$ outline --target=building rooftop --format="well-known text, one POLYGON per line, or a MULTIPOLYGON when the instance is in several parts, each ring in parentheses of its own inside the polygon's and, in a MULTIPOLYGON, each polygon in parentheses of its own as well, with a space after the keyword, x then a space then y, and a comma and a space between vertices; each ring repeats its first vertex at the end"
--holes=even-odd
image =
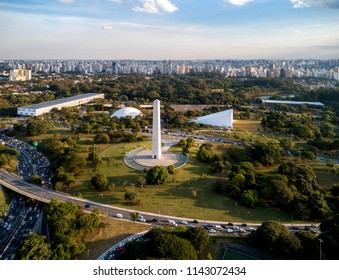
POLYGON ((264 100, 263 98, 262 102, 264 103, 271 104, 278 104, 295 105, 301 105, 303 104, 317 106, 324 106, 324 104, 320 102, 316 102, 300 101, 294 101, 276 100, 264 100))
POLYGON ((64 103, 69 102, 80 100, 84 98, 100 96, 104 93, 86 93, 88 94, 83 94, 65 98, 55 100, 36 104, 27 106, 19 107, 19 109, 39 109, 47 107, 55 106, 55 107, 59 105, 64 103))

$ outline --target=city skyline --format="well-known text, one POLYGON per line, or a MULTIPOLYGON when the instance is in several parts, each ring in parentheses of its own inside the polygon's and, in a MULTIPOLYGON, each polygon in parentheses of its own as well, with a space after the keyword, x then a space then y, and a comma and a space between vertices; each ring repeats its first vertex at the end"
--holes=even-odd
POLYGON ((142 60, 181 59, 185 60, 204 59, 291 59, 306 58, 326 59, 339 57, 339 35, 337 31, 339 24, 339 0, 333 0, 200 0, 113 0, 54 0, 50 1, 34 0, 3 0, 0 4, 0 18, 2 43, 0 47, 0 59, 138 59, 142 60))

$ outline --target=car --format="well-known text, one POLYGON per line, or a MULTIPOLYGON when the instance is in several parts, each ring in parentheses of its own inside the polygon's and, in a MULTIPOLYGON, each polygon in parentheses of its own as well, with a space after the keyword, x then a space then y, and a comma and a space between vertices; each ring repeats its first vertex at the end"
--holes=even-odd
POLYGON ((179 222, 182 224, 187 225, 187 221, 183 220, 179 222))
POLYGON ((222 230, 222 227, 219 225, 215 225, 214 224, 213 229, 218 230, 222 230))
POLYGON ((246 231, 245 229, 241 228, 238 230, 243 233, 247 232, 246 231))
POLYGON ((142 217, 141 217, 136 221, 142 222, 146 222, 146 220, 142 217))
POLYGON ((242 225, 241 223, 241 226, 246 227, 248 227, 248 224, 247 223, 243 223, 242 225))
POLYGON ((208 230, 213 229, 214 226, 210 224, 206 225, 203 227, 208 230))
POLYGON ((229 226, 233 226, 234 224, 231 222, 228 223, 229 226))
POLYGON ((123 218, 123 215, 119 213, 118 213, 114 216, 118 218, 123 218))
POLYGON ((159 222, 159 219, 155 218, 154 219, 153 217, 152 222, 159 222))
POLYGON ((169 224, 174 225, 176 226, 176 222, 174 220, 170 220, 169 218, 168 222, 169 224))
POLYGON ((250 227, 246 230, 251 231, 256 231, 256 228, 252 227, 250 227))
POLYGON ((197 220, 193 220, 193 223, 198 224, 199 222, 197 220))
POLYGON ((207 231, 210 233, 214 233, 218 232, 214 229, 211 229, 207 231))
POLYGON ((222 231, 228 233, 233 233, 234 232, 233 229, 229 228, 225 229, 222 231))
POLYGON ((126 249, 123 247, 119 247, 118 249, 117 247, 117 252, 120 253, 124 251, 126 249))
POLYGON ((90 208, 90 205, 89 204, 85 204, 85 208, 90 208))

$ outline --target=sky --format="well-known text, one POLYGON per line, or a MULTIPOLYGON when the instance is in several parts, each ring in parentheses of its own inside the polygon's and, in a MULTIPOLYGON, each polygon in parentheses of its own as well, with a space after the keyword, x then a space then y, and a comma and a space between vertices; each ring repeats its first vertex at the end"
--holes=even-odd
POLYGON ((339 0, 0 0, 0 59, 124 59, 151 60, 240 59, 339 59, 339 0))

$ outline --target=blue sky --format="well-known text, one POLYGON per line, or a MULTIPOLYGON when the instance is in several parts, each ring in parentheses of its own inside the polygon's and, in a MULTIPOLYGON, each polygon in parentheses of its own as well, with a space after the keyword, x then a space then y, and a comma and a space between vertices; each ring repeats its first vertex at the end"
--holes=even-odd
POLYGON ((252 59, 339 58, 339 0, 0 0, 0 59, 161 59, 252 59))

